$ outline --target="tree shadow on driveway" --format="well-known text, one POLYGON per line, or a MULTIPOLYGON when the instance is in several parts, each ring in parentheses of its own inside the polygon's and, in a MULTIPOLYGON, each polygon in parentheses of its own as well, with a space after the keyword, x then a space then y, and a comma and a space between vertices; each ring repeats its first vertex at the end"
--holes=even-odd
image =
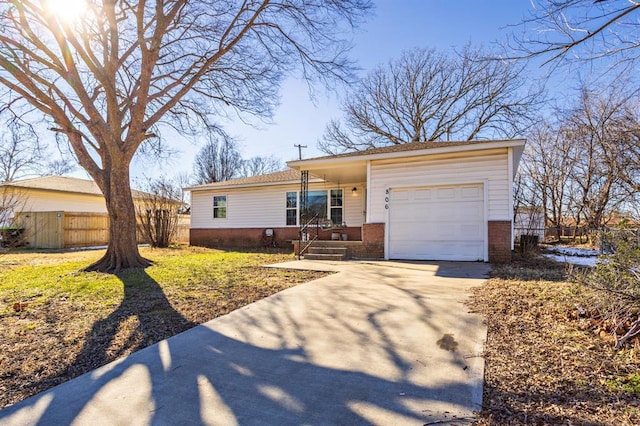
MULTIPOLYGON (((469 398, 478 384, 458 379, 468 373, 459 365, 460 355, 437 349, 434 356, 423 354, 423 347, 433 347, 444 329, 434 322, 434 315, 419 282, 396 277, 392 280, 381 270, 355 271, 351 276, 344 276, 345 284, 327 278, 295 287, 144 349, 0 412, 0 424, 88 424, 100 420, 116 424, 422 424, 432 421, 466 421, 458 413, 470 414, 469 398), (445 364, 456 369, 456 374, 445 374, 445 381, 436 370, 445 364), (438 380, 424 380, 431 372, 438 380), (421 332, 433 328, 433 337, 421 332)), ((148 300, 155 311, 178 323, 187 321, 170 306, 157 283, 157 297, 148 300)), ((92 342, 98 349, 86 347, 72 365, 105 357, 111 342, 107 338, 92 342)), ((137 313, 127 300, 135 297, 132 284, 121 305, 111 315, 120 326, 137 313)), ((106 325, 106 319, 96 323, 92 332, 99 336, 117 335, 116 325, 106 325)), ((133 334, 132 344, 151 335, 143 318, 133 334)))

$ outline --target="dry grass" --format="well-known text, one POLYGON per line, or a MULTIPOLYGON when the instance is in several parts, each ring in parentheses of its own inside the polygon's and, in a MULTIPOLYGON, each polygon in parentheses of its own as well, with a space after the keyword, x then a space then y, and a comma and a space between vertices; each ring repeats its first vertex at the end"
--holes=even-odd
POLYGON ((154 265, 144 270, 133 270, 117 275, 77 272, 82 268, 102 255, 103 251, 52 253, 21 252, 0 256, 0 327, 2 334, 0 345, 0 408, 23 399, 146 346, 287 288, 326 275, 322 273, 265 268, 261 266, 293 259, 292 254, 227 252, 198 248, 142 249, 142 254, 154 261, 154 265))
POLYGON ((488 340, 485 349, 486 368, 485 375, 484 404, 478 424, 636 425, 640 424, 640 359, 638 355, 640 344, 637 340, 623 351, 615 352, 612 348, 612 340, 587 318, 581 317, 581 310, 576 307, 575 286, 566 281, 564 267, 545 259, 519 259, 512 264, 495 268, 491 279, 483 286, 475 289, 472 299, 472 309, 485 315, 488 327, 488 340))

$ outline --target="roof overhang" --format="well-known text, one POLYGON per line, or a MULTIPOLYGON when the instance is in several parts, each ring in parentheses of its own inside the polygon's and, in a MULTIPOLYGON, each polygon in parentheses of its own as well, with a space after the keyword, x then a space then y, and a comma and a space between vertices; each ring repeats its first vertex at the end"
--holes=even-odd
MULTIPOLYGON (((213 191, 231 189, 251 188, 262 187, 289 185, 300 185, 300 179, 295 180, 272 182, 255 183, 237 184, 233 184, 231 180, 229 184, 224 184, 223 182, 212 185, 202 185, 187 187, 182 187, 183 191, 197 192, 202 191, 213 191)), ((316 183, 324 182, 320 179, 316 178, 312 178, 309 182, 316 183)))
POLYGON ((298 170, 308 170, 311 175, 335 183, 358 183, 367 181, 367 164, 372 161, 397 160, 412 157, 421 157, 468 153, 499 149, 511 148, 514 173, 517 169, 526 143, 524 139, 490 141, 465 145, 447 146, 432 148, 428 148, 405 151, 377 153, 358 152, 352 155, 320 157, 312 159, 290 161, 286 163, 290 168, 298 170))

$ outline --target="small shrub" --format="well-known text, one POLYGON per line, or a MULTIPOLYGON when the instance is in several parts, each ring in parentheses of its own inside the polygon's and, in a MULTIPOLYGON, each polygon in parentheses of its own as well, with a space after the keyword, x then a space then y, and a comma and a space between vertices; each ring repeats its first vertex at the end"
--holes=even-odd
POLYGON ((616 349, 622 348, 627 341, 640 334, 640 249, 633 239, 622 238, 616 238, 613 242, 615 249, 614 253, 602 257, 594 269, 572 274, 579 284, 591 288, 593 292, 585 292, 585 302, 590 310, 594 310, 602 321, 602 326, 608 330, 614 335, 616 343, 616 349))

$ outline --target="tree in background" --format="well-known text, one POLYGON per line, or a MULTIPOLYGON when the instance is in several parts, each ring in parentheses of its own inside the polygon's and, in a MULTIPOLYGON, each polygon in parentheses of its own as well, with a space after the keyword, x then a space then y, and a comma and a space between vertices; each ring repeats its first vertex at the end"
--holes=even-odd
POLYGON ((207 143, 202 147, 196 156, 194 162, 194 172, 193 176, 194 184, 202 184, 225 181, 236 178, 260 175, 274 172, 285 169, 283 163, 277 158, 273 156, 255 156, 248 159, 243 159, 235 141, 226 135, 223 134, 218 137, 211 137, 207 143))
POLYGON ((105 198, 110 221, 109 245, 104 257, 85 269, 112 272, 125 268, 146 267, 151 263, 139 254, 136 239, 136 216, 130 189, 130 162, 142 145, 157 140, 162 125, 171 125, 181 131, 193 130, 197 125, 213 126, 216 116, 230 109, 236 112, 269 116, 276 102, 279 85, 286 73, 296 70, 309 80, 327 83, 336 79, 345 81, 351 77, 351 67, 345 56, 349 46, 345 41, 353 28, 371 8, 370 0, 296 0, 239 2, 232 0, 188 0, 138 2, 114 1, 89 1, 71 10, 56 9, 56 2, 0 1, 0 85, 7 89, 1 97, 13 106, 26 103, 48 118, 54 131, 66 137, 79 163, 97 183, 105 198))
POLYGON ((0 126, 4 129, 0 135, 0 181, 5 182, 14 180, 26 176, 39 174, 47 158, 37 134, 31 125, 27 124, 18 117, 14 115, 10 115, 10 117, 0 122, 0 126))
POLYGON ((0 126, 3 130, 0 134, 0 182, 6 182, 29 177, 47 175, 62 175, 68 173, 74 169, 74 162, 66 159, 61 155, 59 159, 50 160, 52 156, 48 147, 42 143, 34 126, 29 123, 25 117, 15 115, 8 108, 0 112, 0 126))
POLYGON ((285 167, 281 160, 273 156, 255 156, 242 161, 242 164, 240 172, 240 176, 256 176, 280 171, 285 169, 285 167))
POLYGON ((424 141, 469 140, 483 138, 510 138, 519 135, 529 122, 532 110, 541 100, 542 91, 529 86, 523 65, 513 61, 486 60, 490 54, 481 49, 467 46, 460 53, 448 54, 432 49, 415 49, 403 52, 399 58, 375 69, 363 78, 342 104, 343 122, 334 120, 327 127, 319 146, 326 153, 336 153, 389 145, 424 141))
POLYGON ((533 207, 540 206, 544 208, 546 224, 555 227, 563 226, 569 210, 570 192, 571 183, 570 179, 573 166, 576 160, 575 153, 570 143, 562 138, 558 124, 542 118, 531 128, 527 137, 527 143, 518 173, 518 189, 516 193, 521 199, 519 203, 524 207, 533 207))
POLYGON ((194 176, 195 184, 202 184, 225 181, 233 178, 238 175, 242 166, 242 161, 240 153, 234 141, 225 134, 218 138, 212 136, 209 140, 200 150, 195 158, 194 169, 194 176))
POLYGON ((593 229, 605 226, 614 215, 622 210, 631 209, 640 194, 640 163, 640 110, 637 99, 637 91, 627 89, 623 83, 619 87, 593 88, 584 85, 576 92, 577 96, 565 108, 554 110, 554 121, 541 120, 531 129, 520 169, 520 188, 515 192, 545 207, 547 225, 565 227, 569 221, 575 226, 581 226, 593 229))
POLYGON ((576 105, 568 111, 563 119, 562 136, 575 152, 575 162, 571 170, 571 177, 575 190, 573 203, 576 210, 574 216, 578 222, 583 220, 586 227, 593 229, 605 225, 612 213, 628 200, 634 189, 626 186, 624 176, 639 170, 637 166, 633 167, 628 164, 627 158, 640 149, 636 138, 629 138, 629 133, 639 134, 640 130, 640 119, 636 93, 629 93, 615 87, 597 91, 582 86, 576 105))
POLYGON ((72 172, 76 169, 75 163, 72 159, 62 158, 63 159, 54 160, 48 163, 44 171, 46 175, 61 176, 72 172))

